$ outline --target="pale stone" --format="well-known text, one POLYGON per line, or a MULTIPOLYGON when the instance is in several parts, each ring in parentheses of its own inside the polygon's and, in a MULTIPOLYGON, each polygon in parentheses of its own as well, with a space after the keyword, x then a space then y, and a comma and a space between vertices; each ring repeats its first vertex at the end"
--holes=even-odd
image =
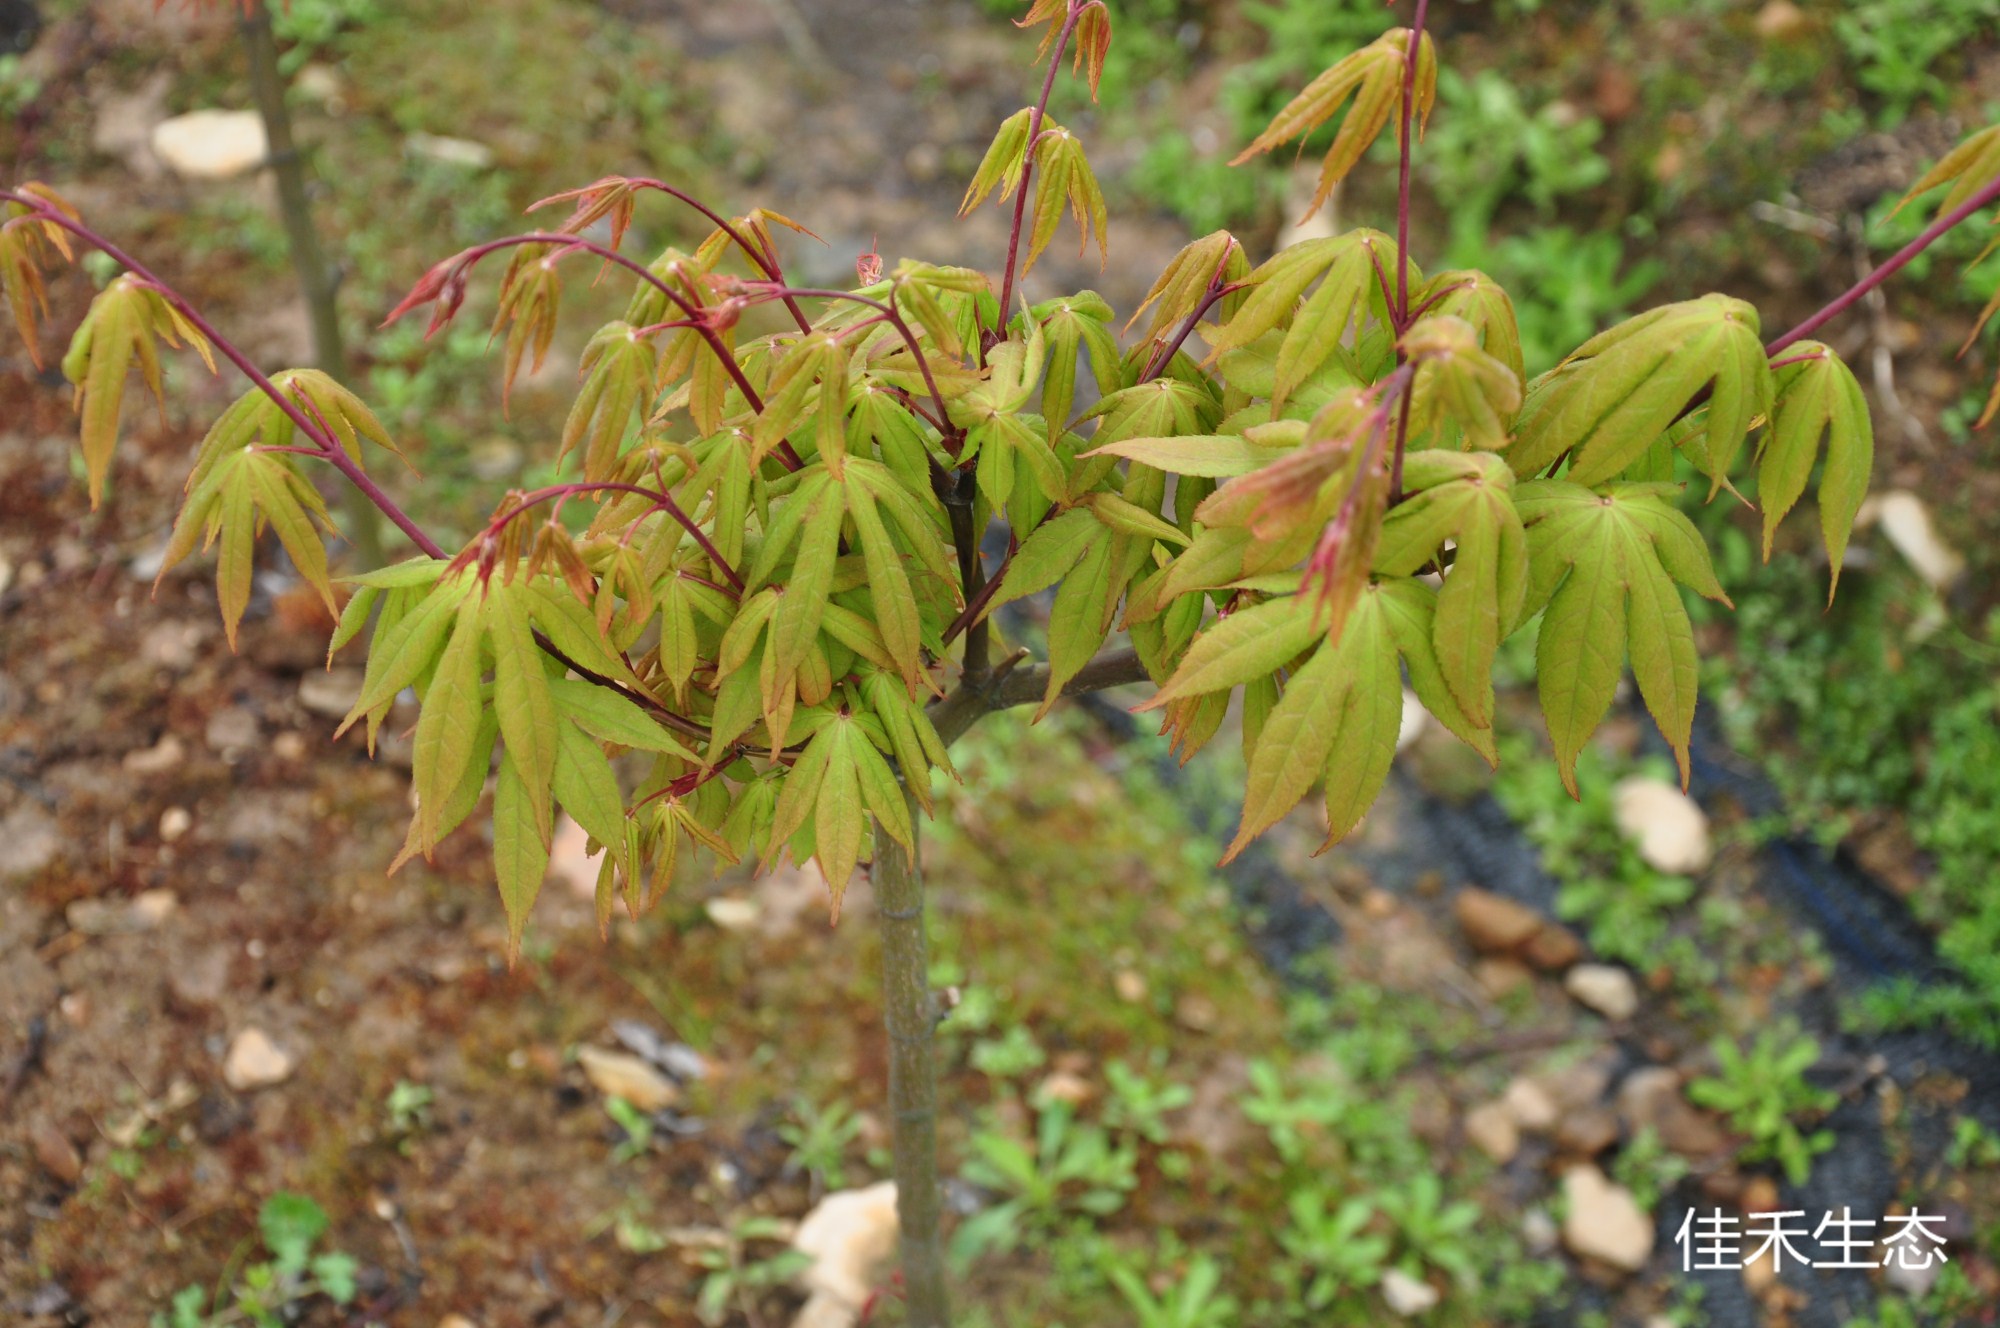
POLYGON ((1798 34, 1806 27, 1808 20, 1803 10, 1788 0, 1770 0, 1758 13, 1753 24, 1758 35, 1767 40, 1785 40, 1798 34))
POLYGON ((1632 1071, 1620 1084, 1616 1099, 1618 1112, 1629 1135, 1649 1129, 1671 1150, 1690 1158, 1709 1158, 1728 1149, 1727 1136, 1709 1115, 1694 1108, 1682 1095, 1680 1077, 1671 1067, 1651 1066, 1632 1071))
POLYGON ((1481 988, 1491 999, 1500 1000, 1531 985, 1534 979, 1533 971, 1520 961, 1507 957, 1483 957, 1474 962, 1472 973, 1481 988))
POLYGON ((1383 1273, 1380 1285, 1384 1300, 1391 1312, 1400 1317, 1409 1318, 1426 1313, 1437 1306, 1441 1299, 1441 1293, 1429 1283, 1412 1277, 1398 1268, 1392 1267, 1383 1273))
POLYGON ((30 1138, 38 1163, 53 1177, 64 1184, 73 1185, 81 1178, 83 1167, 82 1159, 72 1141, 47 1120, 38 1119, 30 1129, 30 1138))
POLYGON ((1524 944, 1542 928, 1543 920, 1535 911, 1511 899, 1477 887, 1467 887, 1461 891, 1454 902, 1454 913, 1470 944, 1477 950, 1487 953, 1504 953, 1524 944))
POLYGON ((1126 969, 1117 972, 1114 977, 1114 988, 1118 997, 1125 1002, 1134 1004, 1144 1001, 1148 994, 1148 984, 1143 976, 1134 970, 1126 969))
POLYGON ((1558 923, 1548 922, 1520 950, 1521 957, 1535 969, 1549 973, 1559 972, 1574 964, 1582 957, 1583 949, 1580 939, 1568 928, 1558 923))
POLYGON ((1082 1104, 1094 1096, 1094 1088, 1082 1075, 1066 1070, 1056 1070, 1044 1078, 1035 1090, 1035 1099, 1039 1102, 1054 1101, 1074 1106, 1082 1104))
POLYGON ((60 849, 61 842, 57 823, 37 803, 25 802, 0 819, 0 882, 35 876, 54 861, 60 849))
POLYGON ((145 776, 161 774, 181 763, 185 757, 185 749, 178 737, 170 733, 165 735, 152 747, 128 752, 121 760, 121 767, 129 773, 145 776))
POLYGON ((297 1066, 297 1058, 281 1048, 262 1030, 253 1026, 240 1031, 230 1044, 223 1067, 223 1078, 231 1089, 241 1092, 276 1085, 290 1078, 297 1066))
POLYGON ((149 140, 154 155, 174 173, 186 179, 223 181, 259 168, 269 157, 264 125, 257 112, 204 109, 173 117, 153 126, 149 140))
POLYGON ((646 1061, 637 1056, 585 1045, 578 1050, 578 1061, 592 1085, 605 1096, 622 1098, 644 1112, 651 1113, 676 1105, 680 1098, 680 1090, 672 1081, 646 1061))
POLYGON ((1600 1106, 1592 1106, 1566 1113, 1559 1124, 1556 1135, 1558 1145, 1565 1151, 1582 1156, 1595 1156, 1618 1141, 1618 1124, 1616 1116, 1608 1109, 1600 1106))
POLYGON ((134 897, 129 907, 129 912, 138 924, 147 930, 156 927, 178 908, 178 897, 171 889, 156 888, 144 891, 134 897))
POLYGON ((1609 1180, 1596 1166, 1577 1166, 1563 1173, 1563 1191, 1568 1209, 1561 1228, 1564 1244, 1574 1254, 1630 1273, 1642 1270, 1651 1258, 1654 1242, 1654 1224, 1638 1205, 1629 1191, 1609 1180))
POLYGON ((761 907, 756 900, 724 895, 705 900, 704 910, 714 924, 726 931, 737 932, 747 932, 757 927, 762 913, 761 907))
POLYGON ((1523 1076, 1511 1081, 1500 1100, 1516 1124, 1523 1130, 1533 1133, 1546 1132, 1555 1126, 1559 1118, 1559 1108, 1547 1090, 1535 1080, 1523 1076))
POLYGON ((1630 1019, 1639 1009, 1639 999, 1635 983, 1627 971, 1616 966, 1597 964, 1581 964, 1570 970, 1564 981, 1565 990, 1580 1003, 1614 1022, 1630 1019))
POLYGON ((1632 776, 1620 781, 1613 790, 1614 814, 1619 830, 1635 844, 1642 859, 1659 871, 1677 874, 1695 874, 1707 868, 1713 855, 1707 816, 1696 803, 1672 783, 1646 776, 1632 776))
POLYGON ((406 148, 413 154, 443 163, 473 169, 487 169, 495 163, 496 157, 493 149, 482 143, 465 139, 418 132, 410 134, 405 141, 406 148))
POLYGON ((1395 750, 1400 755, 1417 741, 1432 722, 1432 718, 1414 693, 1406 688, 1402 695, 1402 707, 1395 750))
MULTIPOLYGON (((1883 1280, 1890 1287, 1913 1299, 1921 1299, 1929 1293, 1942 1273, 1943 1263, 1941 1256, 1932 1254, 1931 1260, 1921 1265, 1904 1266, 1901 1257, 1892 1257, 1884 1267, 1883 1280)), ((1926 1246, 1923 1252, 1931 1253, 1926 1246)))
POLYGON ((1935 589, 1943 589, 1957 580, 1965 568, 1964 556, 1946 544, 1937 532, 1925 504, 1912 492, 1898 490, 1881 494, 1874 502, 1874 516, 1889 541, 1920 576, 1935 589))
POLYGON ((300 705, 310 713, 333 719, 344 719, 361 697, 364 674, 360 668, 341 667, 307 673, 301 677, 297 694, 300 705))
POLYGON ((275 736, 271 744, 271 752, 280 759, 290 762, 296 762, 304 759, 308 752, 308 745, 304 735, 294 731, 286 731, 275 736))
POLYGON ((1521 1230, 1524 1243, 1530 1254, 1547 1255, 1556 1249, 1559 1239, 1559 1232, 1555 1221, 1543 1208, 1531 1208, 1522 1217, 1521 1230))
POLYGON ((176 842, 186 834, 192 825, 192 815, 186 808, 174 806, 166 809, 161 815, 158 825, 158 833, 162 841, 170 844, 176 842))
POLYGON ((566 814, 559 818, 552 840, 548 874, 566 885, 574 896, 581 899, 595 900, 597 882, 604 852, 601 848, 595 854, 589 851, 589 834, 572 818, 566 814))
POLYGON ((792 1322, 795 1328, 851 1328, 890 1268, 898 1235, 895 1183, 886 1180, 865 1188, 828 1194, 799 1224, 791 1245, 812 1260, 797 1279, 810 1298, 792 1322))
POLYGON ((1466 1114, 1464 1125, 1466 1137, 1498 1164, 1507 1164, 1517 1155, 1520 1144, 1519 1128, 1513 1114, 1503 1101, 1492 1101, 1474 1108, 1466 1114))
POLYGON ((255 745, 260 738, 260 727, 254 714, 240 707, 230 706, 217 711, 208 719, 204 732, 204 740, 210 749, 225 755, 236 753, 255 745))

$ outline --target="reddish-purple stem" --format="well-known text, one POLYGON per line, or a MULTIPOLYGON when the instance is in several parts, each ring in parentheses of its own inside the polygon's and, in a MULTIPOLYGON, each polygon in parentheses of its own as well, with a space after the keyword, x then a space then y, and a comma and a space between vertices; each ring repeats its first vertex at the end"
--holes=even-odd
POLYGON ((161 295, 213 346, 284 412, 299 429, 320 446, 322 454, 427 555, 439 559, 449 556, 342 449, 332 437, 313 421, 233 344, 199 313, 193 306, 143 264, 85 224, 66 215, 33 196, 0 189, 0 199, 27 207, 36 219, 58 225, 104 253, 161 295))
MULTIPOLYGON (((722 363, 753 410, 761 414, 764 404, 733 355, 714 330, 701 322, 699 308, 647 267, 608 247, 578 236, 557 232, 533 232, 481 243, 458 255, 457 263, 467 270, 485 256, 503 249, 530 244, 544 244, 560 248, 558 259, 566 252, 578 251, 590 253, 629 270, 664 294, 695 325, 695 329, 722 363)), ((787 441, 780 444, 777 454, 789 470, 803 469, 803 461, 787 441)))
POLYGON ((1412 26, 1409 33, 1402 103, 1400 111, 1398 199, 1398 267, 1396 287, 1396 309, 1399 323, 1407 323, 1409 313, 1407 265, 1411 205, 1410 201, 1413 147, 1414 101, 1418 68, 1429 0, 1417 0, 1412 26))
POLYGON ((1040 97, 1031 113, 1027 138, 1028 146, 1016 197, 999 306, 999 315, 1004 326, 1011 304, 1028 193, 1034 166, 1034 146, 1041 133, 1046 111, 1066 48, 1081 17, 1083 6, 1076 0, 1071 0, 1064 24, 1056 40, 1040 97))
MULTIPOLYGON (((702 214, 748 255, 752 262, 773 282, 783 283, 783 273, 775 255, 764 248, 751 244, 733 225, 705 203, 675 187, 657 179, 647 177, 627 179, 634 188, 650 188, 665 193, 702 214)), ((794 300, 787 298, 784 302, 796 320, 801 332, 811 332, 810 322, 794 300)))
POLYGON ((1936 220, 1917 237, 1838 297, 1795 327, 1766 346, 1766 355, 1775 355, 1808 336, 1850 308, 1945 234, 2000 197, 2000 177, 1996 177, 1965 202, 1936 220))
MULTIPOLYGON (((888 304, 851 292, 819 288, 795 288, 780 286, 761 287, 773 296, 833 299, 851 301, 876 310, 895 328, 916 361, 941 418, 947 417, 947 408, 935 380, 927 358, 913 333, 893 304, 893 294, 888 304)), ((955 440, 947 434, 945 442, 955 457, 959 449, 955 440)))
POLYGON ((650 499, 658 510, 665 511, 691 535, 739 594, 745 588, 742 579, 709 538, 668 493, 622 482, 578 482, 550 486, 526 494, 512 507, 489 522, 488 530, 497 530, 531 507, 549 500, 563 501, 570 497, 592 492, 619 492, 633 494, 650 499))

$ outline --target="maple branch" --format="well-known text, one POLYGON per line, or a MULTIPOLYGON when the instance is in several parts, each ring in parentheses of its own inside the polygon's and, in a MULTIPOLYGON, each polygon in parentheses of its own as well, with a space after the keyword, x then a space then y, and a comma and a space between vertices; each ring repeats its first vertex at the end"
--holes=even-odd
POLYGON ((1173 339, 1165 345, 1164 352, 1156 354, 1138 380, 1138 385, 1150 382, 1166 370, 1206 313, 1219 301, 1251 284, 1247 282, 1222 283, 1222 274, 1234 249, 1233 244, 1226 249, 1201 303, 1189 316, 1173 339))
MULTIPOLYGON (((913 333, 894 305, 893 290, 889 304, 851 292, 818 288, 796 288, 752 282, 753 287, 773 296, 847 300, 876 310, 899 334, 916 361, 941 419, 948 418, 948 411, 927 358, 913 333)), ((956 458, 961 446, 947 430, 943 442, 956 458)))
POLYGON ((0 200, 29 208, 28 218, 57 225, 95 248, 132 273, 164 299, 224 357, 241 372, 309 438, 318 444, 322 454, 423 552, 434 558, 447 558, 447 552, 427 535, 340 447, 327 430, 306 415, 303 410, 189 302, 148 267, 82 221, 67 216, 34 195, 0 189, 0 200))
POLYGON ((1767 356, 1774 356, 1848 310, 1944 235, 2000 197, 1999 176, 1958 207, 1938 219, 1894 255, 1879 265, 1842 294, 1792 329, 1768 344, 1765 349, 1767 356))
MULTIPOLYGON (((434 267, 423 282, 383 322, 387 327, 416 304, 429 301, 418 298, 433 274, 443 270, 455 275, 467 272, 482 258, 504 249, 532 244, 557 246, 556 260, 572 252, 587 252, 630 271, 657 289, 694 324, 694 328, 725 368, 753 411, 762 414, 764 404, 732 353, 715 330, 702 320, 700 308, 644 265, 604 245, 577 236, 558 232, 532 232, 480 243, 434 267)), ((789 470, 802 470, 804 463, 787 440, 781 442, 776 454, 789 470)), ((457 311, 454 304, 445 315, 446 320, 457 311)))
MULTIPOLYGON (((1045 663, 1020 667, 1027 657, 1025 650, 1002 662, 983 682, 965 682, 927 711, 942 741, 948 746, 989 714, 1041 701, 1047 692, 1051 668, 1045 663)), ((1101 651, 1061 687, 1060 696, 1068 697, 1144 681, 1149 677, 1135 650, 1127 647, 1101 651)))
POLYGON ((1409 316, 1407 253, 1409 246, 1413 144, 1414 101, 1418 66, 1430 0, 1417 0, 1406 53, 1403 95, 1400 111, 1398 196, 1398 265, 1395 307, 1399 324, 1406 324, 1409 316))
POLYGON ((707 535, 686 513, 668 492, 622 482, 579 482, 549 486, 524 495, 515 506, 492 519, 488 524, 488 532, 495 532, 534 505, 555 499, 558 503, 570 497, 592 492, 619 492, 637 495, 652 500, 655 510, 665 511, 692 537, 739 594, 745 589, 744 581, 707 535))
POLYGON ((1068 44, 1081 18, 1084 6, 1071 0, 1064 24, 1053 44, 1051 58, 1039 99, 1030 115, 1023 171, 1017 190, 999 306, 999 315, 1004 325, 1011 302, 1029 188, 1034 168, 1034 147, 1041 133, 1048 103, 1068 44))
MULTIPOLYGON (((730 240, 772 281, 783 284, 783 272, 775 254, 762 247, 753 245, 728 221, 712 208, 695 197, 658 179, 644 177, 627 180, 635 188, 650 188, 668 195, 698 212, 711 222, 730 240)), ((811 324, 794 299, 788 297, 783 301, 796 320, 801 332, 811 332, 811 324)))

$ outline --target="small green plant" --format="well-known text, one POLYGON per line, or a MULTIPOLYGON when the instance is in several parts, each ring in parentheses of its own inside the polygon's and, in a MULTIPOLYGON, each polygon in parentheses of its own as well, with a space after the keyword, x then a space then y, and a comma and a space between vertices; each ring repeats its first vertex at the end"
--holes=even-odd
POLYGON ((1834 11, 1832 29, 1861 86, 1883 99, 1883 122, 1892 125, 1902 120, 1919 100, 1943 105, 1952 89, 1944 76, 1957 62, 1956 56, 1976 39, 2000 28, 2000 0, 1853 0, 1834 11))
POLYGON ((1633 1195, 1634 1200, 1643 1211, 1653 1212, 1663 1197, 1691 1172, 1691 1165, 1678 1153, 1666 1147, 1656 1131, 1649 1125, 1641 1128, 1627 1141, 1612 1163, 1612 1178, 1633 1195))
POLYGON ((764 1293, 790 1283, 811 1260, 805 1253, 788 1248, 753 1257, 753 1246, 781 1244, 790 1238, 790 1226, 779 1219, 749 1216, 730 1227, 722 1238, 700 1247, 694 1256, 697 1266, 706 1271, 696 1297, 695 1311, 702 1322, 712 1328, 725 1322, 732 1309, 742 1312, 751 1324, 762 1322, 756 1303, 764 1293))
POLYGON ((2000 1135, 1989 1129, 1975 1116, 1962 1116, 1955 1123, 1952 1143, 1947 1155, 1947 1164, 1955 1170, 1991 1167, 2000 1167, 2000 1135))
POLYGON ((613 1150, 612 1161, 621 1164, 643 1155, 650 1150, 654 1135, 654 1127, 651 1117, 638 1107, 622 1097, 612 1096, 605 1100, 605 1110, 622 1132, 623 1137, 613 1150))
POLYGON ((1451 1275, 1463 1287, 1470 1287, 1477 1279, 1471 1230, 1479 1215, 1478 1205, 1466 1200, 1446 1201, 1441 1180, 1434 1172, 1424 1171, 1410 1177, 1401 1185, 1381 1192, 1376 1200, 1398 1234, 1397 1264, 1408 1276, 1421 1277, 1427 1268, 1435 1267, 1451 1275))
POLYGON ((778 1125, 778 1135, 793 1151, 786 1165, 789 1171, 804 1172, 810 1179, 814 1197, 829 1189, 838 1190, 846 1187, 847 1177, 845 1162, 847 1151, 862 1131, 860 1118, 846 1103, 836 1101, 821 1107, 802 1097, 794 1103, 792 1117, 778 1125))
POLYGON ((434 1092, 429 1087, 406 1080, 398 1080, 385 1099, 384 1108, 387 1134, 406 1153, 412 1139, 430 1128, 434 1092))
POLYGON ((1190 1104, 1193 1099, 1192 1089, 1159 1076, 1165 1056, 1155 1053, 1149 1072, 1136 1069, 1123 1060, 1108 1061, 1104 1068, 1108 1092, 1103 1112, 1105 1124, 1113 1129, 1129 1132, 1155 1145, 1165 1145, 1170 1138, 1165 1116, 1190 1104))
POLYGON ((1375 1217, 1375 1206, 1367 1199, 1352 1196, 1338 1201, 1322 1188, 1310 1187, 1294 1191, 1287 1199, 1288 1225, 1279 1232, 1279 1244, 1289 1258, 1283 1273, 1298 1306, 1316 1313, 1327 1311, 1351 1295, 1375 1286, 1389 1262, 1391 1238, 1370 1229, 1375 1217))
POLYGON ((215 1328, 246 1321, 260 1328, 277 1328, 294 1321, 306 1302, 319 1296, 341 1306, 355 1298, 358 1262, 348 1254, 332 1250, 313 1252, 330 1223, 323 1209, 308 1196, 281 1191, 268 1198, 259 1210, 259 1227, 268 1259, 248 1264, 212 1296, 198 1285, 189 1285, 173 1297, 169 1310, 151 1316, 152 1328, 215 1328))
POLYGON ((1046 1054, 1033 1035, 1024 1025, 1016 1024, 1007 1028, 1000 1037, 983 1039, 974 1043, 969 1058, 972 1068, 992 1078, 1001 1080, 1018 1078, 1042 1066, 1046 1060, 1046 1054))
POLYGON ((1311 1081, 1295 1094, 1276 1065, 1261 1058, 1249 1065, 1250 1093, 1243 1101, 1244 1116, 1264 1129, 1281 1160, 1289 1165, 1304 1161, 1312 1139, 1324 1136, 1349 1105, 1347 1096, 1329 1083, 1311 1081))
POLYGON ((1777 1162, 1793 1185, 1803 1184, 1809 1176, 1813 1157, 1834 1147, 1834 1135, 1827 1129, 1804 1134, 1797 1123, 1805 1117, 1822 1115, 1838 1104, 1838 1095, 1810 1084, 1804 1076, 1819 1060, 1819 1044, 1791 1022, 1762 1030, 1747 1051, 1727 1038, 1718 1038, 1710 1048, 1719 1068, 1715 1075, 1698 1078, 1688 1086, 1688 1097, 1697 1104, 1724 1113, 1731 1128, 1749 1139, 1741 1156, 1747 1161, 1777 1162))
POLYGON ((951 1245, 954 1258, 965 1264, 987 1253, 1012 1251, 1030 1238, 1046 1238, 1073 1214, 1102 1218, 1121 1210, 1136 1184, 1136 1154, 1129 1145, 1115 1145, 1103 1127, 1076 1121, 1072 1108, 1057 1101, 1041 1111, 1036 1136, 1032 1144, 994 1130, 981 1130, 970 1139, 973 1153, 961 1172, 966 1181, 1005 1198, 962 1223, 951 1245))
POLYGON ((1106 1274, 1135 1314, 1138 1328, 1229 1328, 1238 1322, 1236 1301, 1221 1290, 1221 1267, 1208 1255, 1197 1255, 1176 1278, 1169 1279, 1158 1292, 1129 1265, 1113 1264, 1106 1274))

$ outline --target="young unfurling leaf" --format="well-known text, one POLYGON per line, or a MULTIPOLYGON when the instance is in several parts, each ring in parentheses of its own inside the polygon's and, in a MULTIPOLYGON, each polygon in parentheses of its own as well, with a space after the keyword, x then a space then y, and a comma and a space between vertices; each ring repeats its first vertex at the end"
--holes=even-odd
POLYGON ((1039 174, 1021 273, 1026 274, 1054 237, 1066 206, 1074 217, 1081 235, 1079 255, 1093 236, 1099 245, 1101 258, 1108 260, 1106 227, 1108 216, 1103 193, 1086 159, 1081 143, 1066 129, 1046 119, 1034 153, 1039 174))
POLYGON ((135 364, 156 401, 164 401, 156 339, 176 349, 184 339, 214 368, 206 339, 154 289, 127 273, 113 281, 97 297, 77 330, 62 363, 64 374, 73 383, 92 508, 100 502, 116 445, 126 378, 135 364))
POLYGON ((1824 439, 1825 464, 1817 494, 1821 528, 1831 567, 1829 602, 1836 591, 1849 534, 1868 486, 1873 460, 1873 430, 1865 399, 1851 371, 1828 347, 1816 342, 1802 342, 1790 347, 1783 358, 1796 361, 1777 370, 1776 402, 1759 458, 1758 495, 1764 509, 1763 554, 1768 562, 1776 528, 1803 493, 1824 439))
POLYGON ((329 612, 335 611, 325 548, 313 522, 331 530, 331 520, 320 494, 297 471, 290 456, 258 450, 247 443, 215 458, 188 494, 167 545, 159 576, 194 552, 197 546, 219 546, 217 577, 218 599, 230 648, 236 647, 238 626, 249 602, 252 580, 252 557, 257 535, 267 525, 274 530, 301 576, 318 591, 329 612))
POLYGON ((558 464, 580 445, 583 449, 583 473, 587 479, 608 478, 614 470, 626 435, 636 417, 643 418, 654 380, 655 351, 651 342, 636 335, 638 330, 619 320, 604 326, 594 335, 583 353, 580 370, 586 378, 566 421, 557 453, 558 464))
MULTIPOLYGON (((1341 60, 1313 81, 1232 162, 1232 166, 1310 132, 1331 118, 1350 97, 1354 99, 1324 159, 1318 187, 1306 216, 1317 213, 1340 181, 1351 171, 1402 103, 1410 30, 1398 28, 1341 60)), ((1417 56, 1414 107, 1420 124, 1427 119, 1435 98, 1437 73, 1435 46, 1428 32, 1423 36, 1417 56)))
MULTIPOLYGON (((32 362, 39 369, 43 364, 37 316, 48 316, 48 303, 41 270, 55 254, 67 261, 73 256, 68 234, 57 222, 35 218, 27 205, 10 202, 0 205, 0 295, 5 297, 32 362)), ((75 209, 44 185, 32 182, 19 186, 17 192, 31 197, 73 220, 78 215, 75 209)))
POLYGON ((959 214, 965 216, 990 192, 997 200, 1010 197, 1020 185, 1028 158, 1030 125, 1034 115, 1033 108, 1023 108, 1003 121, 979 166, 960 205, 959 214))
POLYGON ((1979 130, 1956 146, 1919 179, 1898 203, 1897 212, 1922 195, 1946 183, 1951 183, 1952 187, 1939 202, 1934 215, 1942 217, 1970 200, 1984 187, 2000 177, 2000 124, 1979 130))
POLYGON ((1128 330, 1150 307, 1154 313, 1142 340, 1149 342, 1159 339, 1165 331, 1176 327, 1199 310, 1212 284, 1227 284, 1248 275, 1248 263, 1236 238, 1226 231, 1216 231, 1183 247, 1168 264, 1126 324, 1128 330))
POLYGON ((1448 314, 1432 314, 1420 319, 1401 337, 1400 348, 1416 369, 1412 387, 1411 438, 1417 438, 1443 426, 1456 425, 1466 449, 1495 451, 1510 442, 1508 427, 1522 404, 1522 383, 1513 368, 1481 347, 1478 333, 1469 322, 1448 314))

